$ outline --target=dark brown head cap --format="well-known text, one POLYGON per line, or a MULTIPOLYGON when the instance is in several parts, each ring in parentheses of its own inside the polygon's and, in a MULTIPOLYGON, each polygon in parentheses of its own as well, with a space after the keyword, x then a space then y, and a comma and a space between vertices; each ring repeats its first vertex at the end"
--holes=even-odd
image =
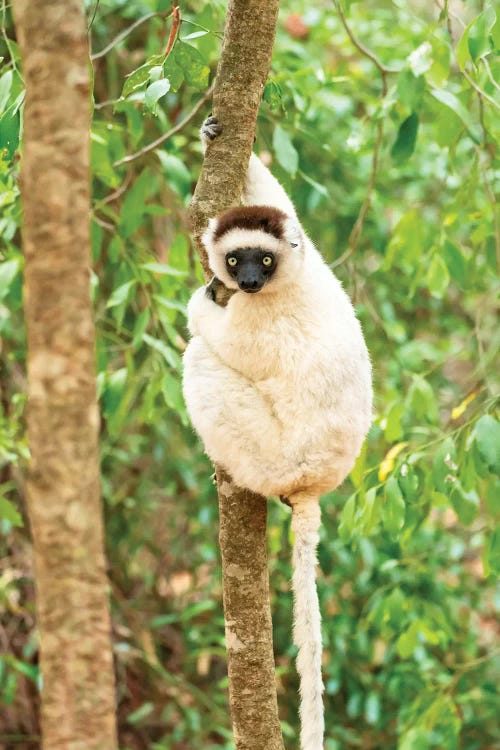
POLYGON ((231 208, 222 213, 217 217, 216 224, 213 235, 213 241, 217 242, 225 234, 231 230, 236 228, 240 229, 264 231, 279 240, 284 239, 285 223, 287 216, 284 212, 279 209, 269 206, 243 206, 231 208))

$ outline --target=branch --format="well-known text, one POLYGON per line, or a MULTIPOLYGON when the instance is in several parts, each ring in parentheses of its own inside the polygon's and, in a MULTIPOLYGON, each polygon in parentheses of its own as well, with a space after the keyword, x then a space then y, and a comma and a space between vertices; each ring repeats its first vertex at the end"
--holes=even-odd
POLYGON ((94 61, 103 57, 137 28, 145 22, 154 17, 161 17, 165 19, 174 12, 174 8, 166 12, 151 12, 138 19, 120 33, 105 47, 101 50, 91 55, 91 60, 94 61))
POLYGON ((113 166, 117 167, 123 164, 131 162, 154 150, 170 138, 179 132, 195 117, 205 104, 211 97, 214 91, 214 85, 212 85, 198 102, 188 115, 176 125, 157 139, 136 152, 126 156, 121 159, 116 161, 113 166))
MULTIPOLYGON (((217 467, 224 602, 231 713, 237 750, 284 750, 278 715, 274 665, 266 545, 266 522, 267 508, 266 499, 235 486, 221 468, 217 467)), ((200 239, 209 219, 229 206, 240 202, 253 143, 257 113, 269 69, 275 34, 279 0, 229 0, 222 54, 217 73, 213 98, 213 111, 223 126, 223 133, 208 147, 191 206, 191 223, 194 237, 206 277, 210 276, 206 253, 200 239)))

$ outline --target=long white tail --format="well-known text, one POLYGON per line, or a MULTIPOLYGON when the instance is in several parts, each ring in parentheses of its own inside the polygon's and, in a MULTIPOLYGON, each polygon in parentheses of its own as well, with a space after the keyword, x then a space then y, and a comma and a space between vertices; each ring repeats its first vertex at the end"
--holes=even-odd
POLYGON ((300 678, 300 686, 301 750, 323 750, 324 724, 324 710, 322 697, 323 687, 321 668, 322 647, 321 638, 321 617, 316 586, 316 550, 319 539, 319 532, 321 517, 319 498, 299 493, 288 498, 292 507, 292 529, 294 533, 293 566, 294 623, 293 630, 294 642, 298 648, 297 667, 300 678))

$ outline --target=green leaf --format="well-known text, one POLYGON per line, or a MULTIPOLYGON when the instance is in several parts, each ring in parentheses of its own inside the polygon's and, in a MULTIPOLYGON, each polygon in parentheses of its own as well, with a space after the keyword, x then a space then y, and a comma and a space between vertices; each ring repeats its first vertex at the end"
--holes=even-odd
POLYGON ((122 97, 126 98, 130 94, 137 89, 143 86, 150 78, 150 73, 152 69, 158 66, 162 66, 165 61, 165 55, 156 55, 151 57, 148 61, 130 74, 127 78, 123 87, 122 93, 122 97))
POLYGON ((432 45, 427 41, 425 41, 408 56, 408 62, 413 75, 418 76, 426 72, 432 66, 432 45))
POLYGON ((397 402, 391 406, 387 414, 386 423, 384 430, 384 435, 387 441, 390 443, 400 440, 403 435, 402 419, 404 412, 404 404, 397 402))
POLYGON ((317 192, 324 197, 328 197, 329 195, 328 189, 323 185, 320 184, 307 175, 303 172, 299 170, 299 173, 302 178, 306 182, 317 192))
POLYGON ((405 514, 405 504, 399 484, 396 478, 391 475, 385 485, 385 502, 382 513, 382 521, 387 531, 394 536, 400 531, 404 524, 405 514))
POLYGON ((182 160, 178 156, 166 152, 158 148, 155 152, 161 163, 166 179, 173 189, 183 198, 187 197, 190 194, 192 181, 191 174, 182 160))
POLYGON ((491 51, 490 36, 491 31, 495 24, 496 16, 492 7, 488 7, 468 26, 468 36, 467 40, 468 48, 471 58, 475 63, 478 58, 491 51))
POLYGON ((119 305, 125 303, 133 286, 136 284, 136 280, 132 280, 123 284, 114 290, 106 305, 107 308, 111 308, 119 305))
POLYGON ((178 40, 175 46, 172 54, 176 63, 183 72, 185 79, 189 85, 198 90, 203 90, 207 88, 208 84, 210 70, 199 51, 190 45, 178 40))
POLYGON ((393 145, 391 151, 392 158, 398 163, 402 163, 408 160, 414 151, 417 137, 419 123, 419 119, 417 114, 413 112, 400 126, 396 140, 393 145))
POLYGON ((457 61, 461 70, 465 69, 466 62, 470 59, 470 55, 468 43, 468 37, 470 28, 476 20, 474 19, 464 30, 460 39, 457 45, 456 52, 457 61))
POLYGON ((424 230, 420 211, 413 209, 402 215, 394 228, 386 253, 384 268, 388 269, 394 264, 401 266, 403 263, 414 268, 416 259, 421 258, 422 250, 424 243, 424 230))
POLYGON ((132 348, 137 348, 142 342, 143 336, 148 326, 150 319, 150 313, 149 308, 145 308, 138 316, 135 322, 134 326, 134 330, 132 344, 132 348))
POLYGON ((182 277, 186 275, 186 272, 177 269, 167 264, 151 262, 152 263, 145 263, 140 265, 140 268, 151 272, 157 274, 182 277))
POLYGON ((210 32, 207 31, 195 31, 183 37, 181 41, 185 42, 191 39, 199 38, 204 36, 210 32))
POLYGON ((416 416, 427 422, 435 423, 439 421, 439 416, 434 389, 426 379, 420 376, 415 375, 407 397, 410 405, 416 416))
POLYGON ((487 539, 483 560, 486 577, 491 574, 500 575, 500 526, 497 526, 487 539))
POLYGON ((426 85, 425 77, 421 75, 416 76, 409 70, 403 70, 398 77, 397 90, 399 100, 409 109, 414 112, 419 109, 421 104, 426 85))
POLYGON ((152 83, 157 81, 163 78, 163 65, 158 65, 152 67, 149 72, 149 79, 152 83))
POLYGON ((442 249, 444 259, 451 276, 451 277, 461 285, 465 285, 467 280, 467 264, 466 259, 459 247, 448 239, 445 239, 442 249))
POLYGON ((435 253, 432 259, 427 274, 427 285, 432 295, 438 298, 442 298, 447 292, 450 280, 449 272, 445 263, 439 254, 435 253))
POLYGON ((157 351, 161 354, 169 365, 173 368, 177 369, 179 363, 175 352, 162 341, 151 336, 147 334, 144 334, 143 337, 144 342, 157 351))
POLYGON ((414 727, 410 729, 402 734, 398 746, 398 750, 429 750, 428 732, 427 728, 414 727))
POLYGON ((104 412, 108 418, 113 416, 117 411, 122 400, 128 375, 127 369, 123 367, 110 374, 107 378, 103 396, 104 412))
POLYGON ((170 89, 170 82, 168 78, 162 78, 150 84, 146 90, 145 97, 145 107, 153 114, 157 115, 157 104, 160 98, 164 96, 170 89))
POLYGON ((380 697, 379 693, 371 690, 367 697, 365 704, 365 709, 364 713, 366 722, 371 725, 375 725, 379 721, 380 715, 381 704, 380 697))
POLYGON ((15 278, 19 270, 20 264, 19 259, 13 259, 13 260, 2 262, 0 265, 0 301, 2 301, 8 293, 15 278))
POLYGON ((7 70, 0 78, 0 114, 3 113, 8 102, 11 90, 13 78, 13 74, 12 70, 7 70))
POLYGON ((474 121, 470 113, 456 96, 450 92, 443 89, 436 88, 431 90, 432 96, 442 104, 453 111, 459 118, 467 130, 471 138, 476 144, 480 144, 481 138, 479 127, 474 121))
POLYGON ((284 107, 282 90, 278 83, 272 80, 268 80, 265 86, 263 94, 263 101, 267 103, 272 111, 277 111, 284 110, 284 107))
POLYGON ((299 155, 292 142, 289 133, 279 126, 275 127, 273 135, 273 147, 279 164, 292 176, 296 174, 299 163, 299 155))
POLYGON ((419 624, 418 622, 413 622, 406 631, 401 634, 398 639, 396 645, 397 652, 402 659, 406 659, 412 656, 418 644, 419 624))
POLYGON ((148 717, 154 710, 154 704, 150 702, 146 702, 140 707, 128 715, 127 720, 128 724, 138 724, 142 720, 148 717))
POLYGON ((8 521, 12 526, 18 527, 22 527, 23 525, 22 517, 21 516, 11 501, 0 495, 0 519, 8 521))
POLYGON ((476 518, 479 508, 479 498, 477 492, 473 489, 466 491, 458 480, 454 483, 450 498, 451 502, 460 520, 463 524, 468 525, 476 518))
POLYGON ((339 527, 338 530, 340 538, 344 544, 349 541, 352 535, 354 527, 354 517, 356 509, 356 496, 354 493, 347 501, 342 510, 339 527))
POLYGON ((474 429, 474 438, 480 455, 490 471, 500 474, 500 424, 495 418, 490 415, 484 415, 477 422, 474 429))
POLYGON ((452 437, 447 437, 443 442, 436 453, 433 463, 432 474, 433 485, 437 490, 446 494, 450 490, 453 485, 453 480, 456 476, 457 468, 456 448, 452 437))
POLYGON ((173 52, 172 52, 167 59, 163 67, 164 75, 170 80, 171 90, 177 92, 184 81, 184 72, 177 62, 173 52))

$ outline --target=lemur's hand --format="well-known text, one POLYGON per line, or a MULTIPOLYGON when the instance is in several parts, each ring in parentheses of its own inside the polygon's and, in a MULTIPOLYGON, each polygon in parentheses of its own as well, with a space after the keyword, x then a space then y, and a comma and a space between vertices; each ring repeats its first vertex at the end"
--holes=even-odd
POLYGON ((218 301, 217 300, 217 290, 225 286, 215 275, 210 282, 206 285, 205 290, 205 295, 214 302, 218 301))
POLYGON ((202 125, 200 130, 200 134, 202 142, 205 146, 209 143, 213 141, 222 131, 222 125, 218 121, 216 117, 211 115, 206 118, 202 125))

